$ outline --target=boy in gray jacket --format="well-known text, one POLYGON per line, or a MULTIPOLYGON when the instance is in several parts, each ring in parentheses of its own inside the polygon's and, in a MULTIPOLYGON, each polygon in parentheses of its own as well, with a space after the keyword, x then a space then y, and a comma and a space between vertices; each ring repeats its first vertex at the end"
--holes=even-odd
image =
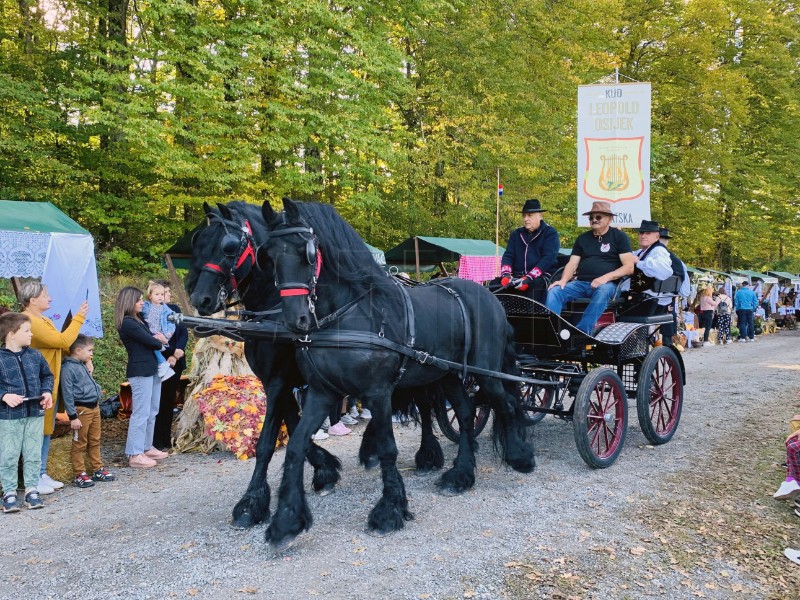
POLYGON ((104 468, 100 450, 101 428, 101 418, 99 403, 102 397, 102 390, 87 369, 86 364, 93 359, 94 341, 87 336, 80 334, 70 348, 70 355, 63 360, 60 380, 61 394, 73 433, 73 437, 70 455, 75 475, 73 482, 79 488, 93 487, 95 481, 114 481, 114 476, 104 468), (93 472, 90 478, 85 469, 84 456, 87 451, 93 472))

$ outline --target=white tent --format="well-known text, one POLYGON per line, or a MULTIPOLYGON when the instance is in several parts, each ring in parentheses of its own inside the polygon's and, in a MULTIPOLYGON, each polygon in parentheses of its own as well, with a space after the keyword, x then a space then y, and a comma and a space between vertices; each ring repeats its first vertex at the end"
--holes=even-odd
POLYGON ((49 202, 0 201, 0 278, 40 278, 47 287, 52 299, 51 310, 45 315, 52 320, 58 329, 62 328, 69 313, 79 307, 85 299, 89 304, 89 313, 80 332, 93 337, 103 337, 98 280, 92 235, 49 202))

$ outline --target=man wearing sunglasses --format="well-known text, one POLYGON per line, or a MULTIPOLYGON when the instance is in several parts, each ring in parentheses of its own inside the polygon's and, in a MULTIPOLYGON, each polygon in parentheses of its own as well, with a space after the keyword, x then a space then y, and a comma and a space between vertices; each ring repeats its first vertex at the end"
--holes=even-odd
POLYGON ((561 278, 550 286, 547 297, 546 307, 559 315, 566 303, 579 298, 586 298, 590 301, 576 328, 590 335, 597 321, 607 307, 609 302, 616 292, 617 280, 632 274, 634 270, 634 258, 631 252, 630 242, 626 234, 611 225, 614 214, 611 209, 611 203, 604 201, 594 201, 591 210, 583 215, 589 217, 591 230, 579 235, 574 244, 571 256, 563 271, 561 278))

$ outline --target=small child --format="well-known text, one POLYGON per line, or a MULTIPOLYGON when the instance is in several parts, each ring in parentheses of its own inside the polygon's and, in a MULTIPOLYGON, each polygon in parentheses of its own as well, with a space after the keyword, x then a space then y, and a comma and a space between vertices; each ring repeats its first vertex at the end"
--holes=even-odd
POLYGON ((786 453, 787 475, 786 479, 781 485, 773 497, 779 500, 791 498, 800 493, 800 427, 800 415, 795 415, 790 422, 792 433, 786 438, 786 453))
POLYGON ((36 486, 39 480, 43 439, 44 411, 52 407, 53 374, 39 351, 29 347, 32 339, 30 317, 20 313, 8 312, 0 316, 0 339, 4 345, 0 350, 0 478, 3 488, 3 513, 19 512, 16 490, 18 483, 18 466, 20 455, 23 460, 23 473, 25 489, 25 505, 30 509, 39 509, 44 505, 36 486))
POLYGON ((99 403, 102 398, 102 390, 87 369, 86 364, 93 359, 94 342, 90 337, 80 334, 69 348, 70 355, 63 360, 60 381, 61 397, 64 403, 73 434, 70 456, 75 475, 73 482, 78 488, 86 488, 94 486, 94 482, 102 482, 113 481, 116 477, 104 468, 100 450, 101 428, 101 418, 99 403), (93 473, 90 478, 85 469, 84 455, 87 451, 93 473))
MULTIPOLYGON (((165 288, 160 283, 150 280, 146 292, 148 300, 144 302, 142 314, 152 334, 161 333, 169 340, 175 332, 176 325, 167 320, 167 316, 174 313, 165 303, 165 288)), ((172 377, 175 373, 159 350, 155 351, 158 364, 158 374, 162 382, 172 377)))

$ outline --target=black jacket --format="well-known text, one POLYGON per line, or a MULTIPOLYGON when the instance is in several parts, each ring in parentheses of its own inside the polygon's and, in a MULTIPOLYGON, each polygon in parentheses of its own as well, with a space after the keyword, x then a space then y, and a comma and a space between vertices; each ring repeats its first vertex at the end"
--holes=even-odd
MULTIPOLYGON (((185 349, 188 342, 188 330, 183 325, 177 324, 175 332, 170 339, 167 348, 161 353, 166 359, 173 355, 176 349, 180 349, 185 352, 185 349)), ((177 360, 176 364, 172 369, 177 373, 186 369, 186 361, 185 355, 177 360)), ((167 304, 175 313, 181 313, 179 306, 175 304, 167 304)))
POLYGON ((145 323, 130 316, 125 316, 121 326, 118 331, 121 340, 128 354, 128 362, 126 372, 126 377, 146 377, 155 376, 158 371, 157 360, 154 351, 161 351, 162 345, 153 335, 145 323))
POLYGON ((560 247, 559 235, 553 227, 542 221, 538 229, 531 233, 523 227, 514 230, 510 235, 506 249, 501 261, 502 271, 510 267, 514 276, 529 275, 534 268, 538 268, 542 273, 551 274, 556 270, 557 258, 560 247))

